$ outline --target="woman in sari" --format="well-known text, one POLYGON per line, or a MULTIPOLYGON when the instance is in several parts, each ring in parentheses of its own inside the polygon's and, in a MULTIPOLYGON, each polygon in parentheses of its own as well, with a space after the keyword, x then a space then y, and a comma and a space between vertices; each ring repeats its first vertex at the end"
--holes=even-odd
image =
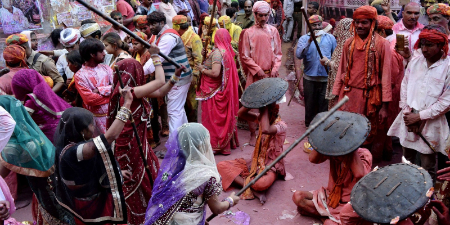
POLYGON ((126 206, 122 188, 123 181, 121 173, 125 174, 125 182, 130 178, 126 176, 126 171, 121 171, 117 162, 114 157, 114 153, 111 147, 111 143, 118 138, 122 131, 130 116, 130 107, 134 98, 129 90, 122 90, 121 94, 124 99, 124 102, 109 128, 104 135, 95 125, 94 115, 86 109, 76 107, 66 110, 61 117, 55 136, 56 156, 56 166, 55 173, 56 177, 55 186, 55 190, 56 199, 60 205, 72 213, 75 217, 76 224, 95 223, 126 223, 126 206))
POLYGON ((197 100, 201 100, 202 114, 202 123, 207 128, 211 135, 211 144, 215 152, 227 155, 231 154, 230 148, 236 148, 238 145, 236 118, 239 107, 238 96, 238 76, 236 66, 234 59, 235 54, 231 44, 231 37, 226 29, 220 29, 216 31, 215 40, 215 47, 209 55, 203 65, 198 65, 199 71, 202 73, 200 87, 197 91, 197 100))
POLYGON ((12 80, 12 89, 14 94, 17 99, 23 102, 27 110, 38 125, 50 141, 53 142, 53 137, 60 118, 65 109, 72 107, 68 103, 55 94, 45 81, 43 77, 36 71, 31 69, 23 69, 15 74, 12 80))
POLYGON ((162 163, 162 167, 155 182, 153 193, 145 218, 145 225, 160 224, 195 225, 205 225, 206 203, 214 214, 220 214, 239 202, 239 197, 233 193, 221 202, 218 197, 222 190, 220 180, 210 142, 210 138, 208 130, 202 125, 197 123, 186 123, 171 134, 166 146, 168 150, 165 158, 162 163))
MULTIPOLYGON (((114 154, 119 164, 122 171, 126 171, 126 175, 131 177, 123 183, 123 189, 127 206, 128 220, 128 224, 142 224, 145 220, 144 216, 146 211, 147 205, 152 193, 152 184, 158 174, 159 164, 158 159, 155 155, 147 139, 147 122, 149 119, 151 108, 148 97, 153 97, 164 96, 172 88, 174 83, 170 81, 165 84, 164 72, 158 54, 159 50, 156 46, 152 46, 149 50, 153 57, 149 60, 153 60, 155 67, 155 80, 147 83, 145 78, 143 69, 140 63, 133 59, 125 59, 117 63, 119 69, 119 73, 127 89, 131 88, 134 98, 131 104, 130 109, 137 128, 139 138, 141 142, 143 153, 151 174, 147 174, 137 141, 131 123, 127 123, 115 143, 115 150, 114 154)), ((110 99, 107 125, 108 129, 112 124, 123 100, 120 99, 120 87, 118 74, 114 74, 113 91, 110 99)), ((177 70, 176 74, 180 74, 181 70, 177 70)))
MULTIPOLYGON (((0 175, 5 178, 9 175, 17 173, 25 176, 33 192, 32 211, 34 222, 39 225, 46 224, 68 224, 72 225, 75 224, 73 216, 58 204, 52 190, 55 181, 54 176, 55 149, 50 141, 39 128, 28 113, 20 101, 11 96, 0 96, 0 106, 6 110, 12 117, 16 123, 13 133, 7 144, 0 153, 0 175)), ((12 184, 6 179, 10 189, 12 184)))
POLYGON ((337 45, 335 50, 332 55, 331 60, 324 58, 321 61, 322 65, 327 65, 331 68, 329 73, 325 98, 329 100, 329 110, 337 103, 337 98, 332 93, 333 86, 335 81, 336 74, 337 74, 340 62, 344 44, 347 39, 353 36, 353 31, 350 29, 353 19, 349 18, 345 18, 338 22, 335 30, 333 35, 336 37, 337 45))
POLYGON ((6 47, 3 52, 3 56, 5 60, 7 66, 11 71, 0 77, 0 95, 13 95, 11 85, 12 79, 17 72, 28 67, 25 60, 26 58, 26 52, 24 48, 18 45, 13 44, 6 47))

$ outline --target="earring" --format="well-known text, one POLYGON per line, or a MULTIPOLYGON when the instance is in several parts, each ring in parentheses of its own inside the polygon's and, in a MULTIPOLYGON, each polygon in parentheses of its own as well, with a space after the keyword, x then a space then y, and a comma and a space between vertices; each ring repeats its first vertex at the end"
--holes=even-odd
POLYGON ((83 132, 82 135, 82 136, 85 141, 86 141, 84 134, 83 132))

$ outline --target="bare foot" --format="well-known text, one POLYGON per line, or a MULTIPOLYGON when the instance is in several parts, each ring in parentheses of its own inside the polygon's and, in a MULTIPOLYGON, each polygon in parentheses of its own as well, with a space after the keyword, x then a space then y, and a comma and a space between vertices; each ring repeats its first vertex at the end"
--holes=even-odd
POLYGON ((251 146, 255 146, 256 144, 256 134, 255 133, 251 133, 250 135, 249 144, 251 146))
POLYGON ((257 191, 252 190, 254 194, 260 201, 263 206, 267 200, 266 195, 265 196, 266 192, 266 191, 259 192, 257 191))

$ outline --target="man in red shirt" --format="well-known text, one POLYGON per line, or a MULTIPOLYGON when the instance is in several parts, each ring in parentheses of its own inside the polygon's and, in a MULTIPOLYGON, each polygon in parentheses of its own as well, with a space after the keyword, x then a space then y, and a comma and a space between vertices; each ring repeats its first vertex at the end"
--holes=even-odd
POLYGON ((124 0, 117 0, 116 4, 117 10, 118 11, 123 15, 123 25, 127 27, 129 30, 134 31, 135 29, 134 23, 133 22, 133 18, 135 14, 134 10, 133 9, 130 4, 129 4, 124 0))

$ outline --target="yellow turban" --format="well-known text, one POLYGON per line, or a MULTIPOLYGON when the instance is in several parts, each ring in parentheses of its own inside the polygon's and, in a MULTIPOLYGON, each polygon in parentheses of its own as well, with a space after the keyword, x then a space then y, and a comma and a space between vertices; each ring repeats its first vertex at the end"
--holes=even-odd
POLYGON ((224 15, 224 16, 219 17, 219 25, 221 28, 225 25, 224 24, 223 25, 224 21, 226 26, 227 25, 231 23, 231 18, 228 16, 224 15))
MULTIPOLYGON (((210 22, 211 18, 212 17, 205 17, 204 22, 205 25, 209 26, 211 21, 210 22)), ((216 26, 217 25, 217 21, 214 17, 213 22, 213 24, 211 25, 216 26)))

